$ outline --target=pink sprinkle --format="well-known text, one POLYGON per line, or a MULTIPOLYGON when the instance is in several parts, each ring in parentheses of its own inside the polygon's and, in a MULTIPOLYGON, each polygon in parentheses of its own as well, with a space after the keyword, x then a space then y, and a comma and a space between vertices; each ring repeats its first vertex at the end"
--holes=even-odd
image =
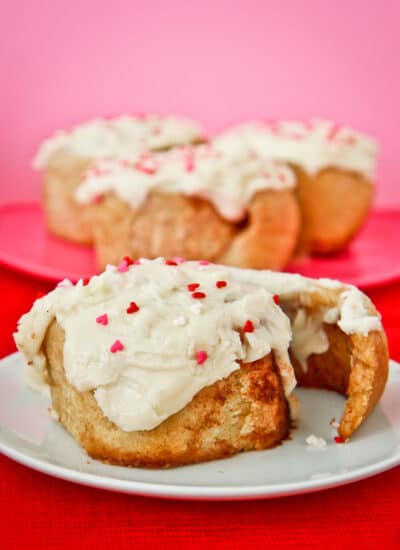
POLYGON ((152 166, 144 164, 144 162, 139 161, 134 165, 135 169, 139 171, 148 175, 154 175, 156 172, 157 171, 155 166, 154 165, 152 166))
POLYGON ((285 174, 281 173, 279 173, 278 178, 283 184, 286 180, 285 174))
POLYGON ((185 259, 182 257, 176 256, 172 258, 175 263, 179 265, 180 264, 181 264, 185 263, 185 259))
POLYGON ((200 350, 196 352, 196 360, 198 365, 200 365, 204 363, 208 358, 208 356, 207 352, 203 350, 200 350))
POLYGON ((91 171, 92 175, 96 177, 97 177, 110 174, 110 170, 106 169, 98 168, 99 167, 94 167, 91 171))
POLYGON ((185 166, 186 172, 190 173, 191 172, 194 170, 195 166, 193 152, 190 150, 188 150, 186 156, 185 162, 185 166))
POLYGON ((100 204, 104 199, 104 195, 102 194, 96 194, 92 199, 92 203, 95 204, 100 204))
POLYGON ((161 128, 158 126, 154 127, 153 126, 152 133, 154 135, 160 135, 161 133, 161 128))
POLYGON ((133 261, 133 265, 141 265, 141 263, 140 259, 137 259, 133 261))
POLYGON ((120 340, 118 339, 111 345, 110 349, 111 353, 116 353, 117 351, 121 351, 125 348, 124 347, 120 340))
POLYGON ((129 266, 127 261, 123 259, 117 267, 118 272, 127 272, 129 270, 129 266))
POLYGON ((96 320, 97 323, 106 326, 108 323, 108 316, 106 313, 97 317, 96 320))
POLYGON ((340 129, 340 126, 336 124, 333 124, 326 137, 327 140, 329 141, 333 140, 340 129))
POLYGON ((202 266, 209 265, 210 265, 210 262, 206 260, 200 260, 199 263, 199 265, 204 265, 202 266))

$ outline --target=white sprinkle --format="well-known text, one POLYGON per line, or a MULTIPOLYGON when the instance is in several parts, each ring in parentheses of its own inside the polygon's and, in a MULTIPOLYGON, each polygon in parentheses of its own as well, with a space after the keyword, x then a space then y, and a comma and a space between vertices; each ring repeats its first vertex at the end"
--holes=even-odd
POLYGON ((322 438, 318 437, 313 434, 311 434, 306 438, 306 442, 309 447, 313 449, 325 449, 327 445, 327 442, 322 438))
POLYGON ((194 314, 199 315, 203 308, 202 304, 198 303, 191 306, 190 305, 190 309, 194 314))
POLYGON ((179 316, 179 317, 173 320, 173 324, 177 326, 183 326, 187 324, 187 321, 185 317, 183 316, 179 316))

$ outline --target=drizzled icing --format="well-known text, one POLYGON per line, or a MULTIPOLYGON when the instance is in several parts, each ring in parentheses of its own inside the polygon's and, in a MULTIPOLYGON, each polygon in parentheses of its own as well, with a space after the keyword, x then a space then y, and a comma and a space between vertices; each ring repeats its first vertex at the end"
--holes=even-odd
POLYGON ((218 152, 209 145, 195 147, 184 147, 163 153, 143 155, 140 159, 133 161, 113 159, 98 162, 88 169, 75 193, 76 200, 81 203, 91 203, 103 194, 112 192, 134 208, 139 208, 144 202, 149 192, 155 190, 168 193, 178 193, 205 198, 210 201, 221 215, 227 219, 235 221, 244 217, 247 205, 257 191, 268 189, 281 189, 290 188, 295 185, 295 177, 293 171, 285 165, 257 157, 249 152, 234 155, 218 152))
POLYGON ((251 122, 229 129, 214 139, 214 146, 221 151, 233 153, 248 149, 261 156, 291 163, 301 167, 310 174, 315 174, 326 167, 334 167, 362 174, 370 181, 374 181, 376 168, 377 144, 373 139, 348 127, 335 125, 332 121, 313 119, 305 122, 283 120, 264 122, 251 122))
POLYGON ((159 260, 131 266, 128 271, 122 272, 110 265, 101 276, 92 278, 88 285, 64 283, 46 296, 35 301, 31 311, 21 318, 15 339, 19 348, 39 373, 45 374, 45 359, 40 349, 49 324, 55 319, 65 331, 64 366, 67 378, 78 391, 94 390, 94 396, 104 414, 125 431, 151 429, 182 408, 204 387, 226 377, 238 368, 240 361, 251 362, 264 357, 274 349, 281 359, 279 365, 286 395, 290 394, 296 382, 287 352, 291 335, 289 320, 275 303, 271 294, 261 287, 241 284, 231 278, 223 289, 216 286, 216 280, 227 279, 225 268, 221 267, 211 271, 193 262, 170 267, 159 260), (201 301, 195 300, 187 285, 197 282, 205 296, 201 301), (243 332, 243 327, 250 319, 255 329, 251 332, 243 332), (131 315, 127 311, 132 300, 140 308, 131 315), (107 325, 95 322, 107 313, 107 325))
POLYGON ((107 157, 126 157, 133 158, 144 151, 163 149, 178 145, 196 142, 202 139, 204 134, 199 124, 192 120, 180 117, 155 115, 141 116, 128 116, 124 115, 113 119, 94 119, 77 126, 68 131, 59 131, 42 143, 33 162, 35 168, 40 169, 45 168, 54 153, 60 150, 64 150, 80 157, 92 159, 107 157))
POLYGON ((197 262, 172 262, 169 266, 161 259, 141 261, 141 265, 128 265, 126 272, 111 266, 84 286, 81 280, 75 287, 67 280, 46 296, 35 301, 31 311, 21 318, 15 338, 18 347, 39 376, 45 379, 46 363, 41 348, 48 327, 55 318, 65 332, 64 363, 67 378, 79 391, 94 390, 94 396, 104 414, 123 430, 151 429, 185 406, 200 389, 225 377, 238 368, 238 361, 250 362, 265 356, 273 350, 279 359, 279 366, 286 395, 291 393, 295 385, 294 373, 288 358, 288 347, 293 333, 292 351, 303 364, 311 353, 322 353, 328 344, 321 323, 336 323, 347 334, 368 332, 381 329, 381 324, 367 297, 357 289, 328 279, 313 280, 296 275, 232 268, 197 262), (329 300, 310 322, 307 316, 311 293, 323 295, 329 289, 329 300), (274 299, 274 294, 279 294, 283 306, 294 304, 298 311, 292 320, 293 326, 274 299), (198 292, 204 294, 201 300, 195 299, 198 292), (118 349, 111 350, 118 340, 118 349), (227 285, 216 285, 221 280, 227 285))

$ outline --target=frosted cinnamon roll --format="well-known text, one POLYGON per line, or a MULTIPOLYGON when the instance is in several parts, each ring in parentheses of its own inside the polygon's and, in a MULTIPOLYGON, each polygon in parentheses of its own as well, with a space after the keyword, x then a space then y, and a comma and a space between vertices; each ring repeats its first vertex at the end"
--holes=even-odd
POLYGON ((66 280, 46 296, 36 300, 30 312, 21 317, 15 339, 27 362, 32 381, 50 389, 52 404, 59 421, 92 457, 115 464, 152 467, 174 466, 225 457, 242 451, 269 448, 281 442, 288 434, 296 407, 293 395, 297 377, 301 384, 333 389, 348 396, 339 429, 340 438, 347 439, 367 417, 377 402, 385 386, 388 365, 386 342, 378 314, 366 296, 356 289, 335 281, 306 279, 300 276, 216 266, 204 261, 141 260, 135 263, 126 258, 118 267, 108 266, 103 274, 73 285, 66 280))
POLYGON ((201 142, 205 138, 199 123, 188 119, 171 116, 148 115, 146 116, 123 116, 112 119, 95 119, 79 125, 68 131, 59 131, 42 143, 33 163, 35 168, 44 172, 43 197, 43 206, 49 230, 56 236, 79 243, 88 244, 92 242, 90 219, 86 219, 87 209, 83 212, 74 199, 74 190, 79 185, 82 175, 91 164, 97 160, 105 158, 136 158, 145 151, 165 150, 178 145, 201 142))
POLYGON ((376 174, 377 145, 371 138, 348 127, 336 125, 329 121, 312 119, 307 122, 282 120, 248 123, 228 130, 215 138, 213 146, 222 151, 234 152, 249 150, 254 154, 290 164, 296 172, 298 181, 297 194, 302 214, 302 228, 301 249, 305 252, 328 253, 338 251, 347 244, 362 226, 371 205, 376 174))
POLYGON ((102 268, 108 263, 117 263, 125 254, 134 257, 182 256, 188 259, 202 258, 213 261, 241 267, 280 269, 287 264, 297 245, 300 223, 299 210, 294 195, 295 177, 293 171, 285 165, 246 155, 226 155, 207 145, 181 147, 161 154, 146 154, 136 161, 116 159, 102 161, 89 168, 75 192, 75 202, 87 207, 91 217, 95 247, 99 264, 102 268))

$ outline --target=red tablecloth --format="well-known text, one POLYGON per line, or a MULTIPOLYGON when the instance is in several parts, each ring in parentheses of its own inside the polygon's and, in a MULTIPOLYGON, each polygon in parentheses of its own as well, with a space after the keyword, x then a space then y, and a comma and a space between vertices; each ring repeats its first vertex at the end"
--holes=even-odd
MULTIPOLYGON (((28 469, 0 455, 0 549, 13 549, 82 547, 100 549, 114 547, 118 549, 143 547, 180 548, 252 548, 257 545, 272 548, 374 548, 378 549, 400 548, 400 467, 369 479, 339 488, 318 493, 275 500, 217 503, 169 501, 124 495, 92 489, 55 479, 28 469)), ((0 268, 1 309, 0 322, 0 357, 15 351, 12 335, 18 317, 29 308, 38 291, 48 290, 50 286, 0 268)), ((400 360, 400 283, 368 292, 382 314, 390 345, 392 358, 400 360)))

